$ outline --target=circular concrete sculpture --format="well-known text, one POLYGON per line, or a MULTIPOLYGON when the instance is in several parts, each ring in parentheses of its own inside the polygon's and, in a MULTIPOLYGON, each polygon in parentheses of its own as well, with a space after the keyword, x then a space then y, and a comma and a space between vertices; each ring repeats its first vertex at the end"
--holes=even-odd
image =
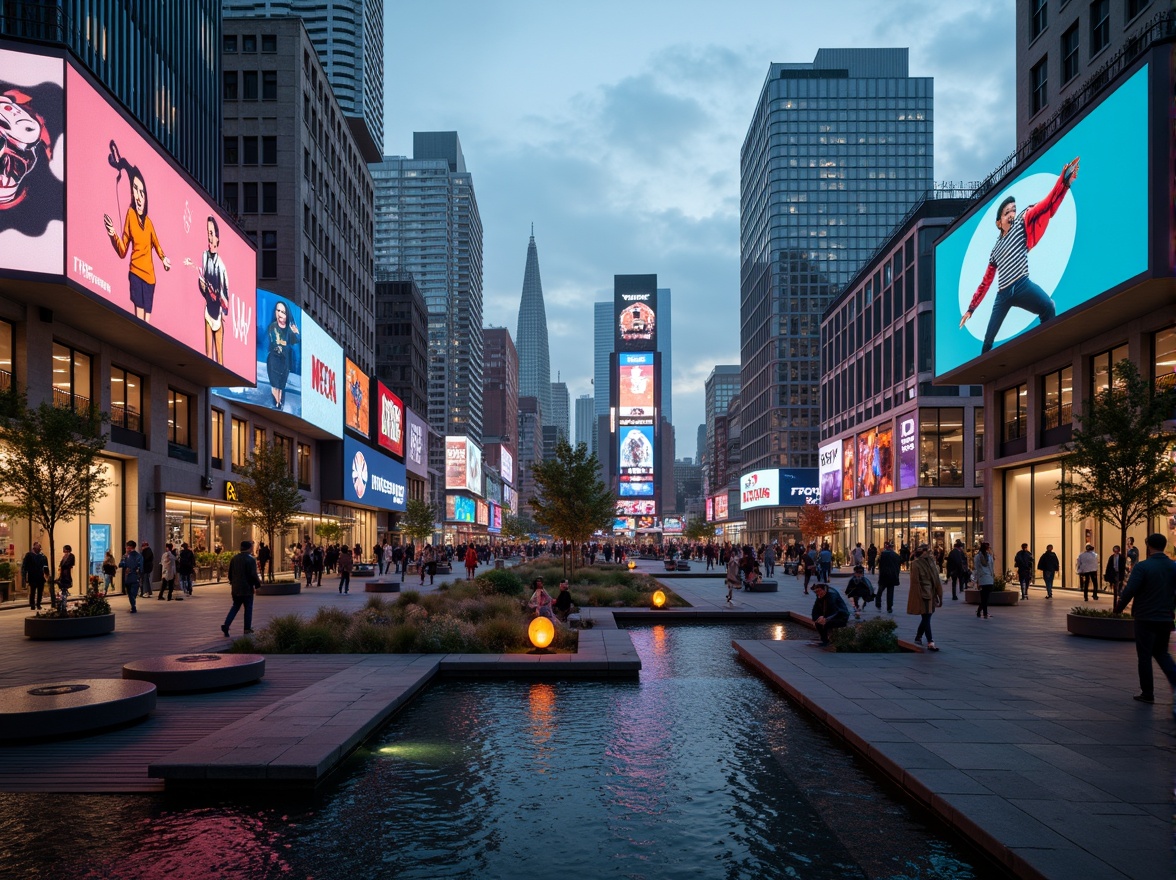
POLYGON ((290 595, 299 594, 301 590, 301 581, 281 581, 271 583, 267 582, 263 582, 261 587, 256 590, 256 595, 266 596, 279 595, 290 595))
POLYGON ((41 640, 56 640, 82 638, 109 634, 115 631, 115 613, 82 617, 26 617, 24 621, 24 633, 27 638, 41 640))
POLYGON ((122 669, 123 679, 149 682, 155 685, 161 693, 177 693, 228 688, 259 681, 265 674, 265 656, 253 654, 233 654, 203 653, 159 656, 140 660, 125 664, 122 669))
POLYGON ((1133 641, 1135 637, 1134 618, 1113 618, 1082 615, 1067 613, 1067 629, 1071 634, 1091 638, 1126 641, 1133 641))
POLYGON ((0 740, 31 739, 92 731, 125 723, 147 716, 156 707, 156 686, 148 682, 113 679, 80 679, 62 682, 0 689, 0 740))
POLYGON ((401 585, 399 580, 387 579, 373 579, 365 582, 364 587, 365 592, 370 593, 391 593, 400 592, 401 585))

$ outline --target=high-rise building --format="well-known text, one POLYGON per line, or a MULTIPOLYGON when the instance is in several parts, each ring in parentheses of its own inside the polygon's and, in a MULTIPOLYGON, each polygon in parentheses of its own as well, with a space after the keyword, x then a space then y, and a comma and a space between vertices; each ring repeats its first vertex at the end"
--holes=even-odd
POLYGON ((520 513, 530 516, 531 512, 530 502, 537 490, 537 484, 534 479, 533 470, 535 464, 544 458, 544 444, 541 405, 536 397, 526 395, 520 397, 518 403, 518 455, 516 481, 518 492, 520 513))
MULTIPOLYGON (((375 190, 375 257, 377 270, 411 272, 424 297, 429 313, 429 424, 440 435, 467 435, 480 445, 483 433, 482 228, 471 172, 467 171, 458 135, 451 132, 414 132, 414 157, 387 157, 371 169, 375 190)), ((440 471, 444 462, 438 461, 431 464, 440 471)))
POLYGON ((348 356, 370 375, 375 369, 375 287, 372 272, 372 179, 358 147, 346 125, 320 125, 320 121, 342 120, 342 113, 331 89, 314 88, 325 79, 303 23, 298 17, 270 18, 227 18, 222 25, 224 46, 223 71, 224 205, 258 244, 257 276, 259 285, 289 296, 346 348, 348 356), (266 115, 258 118, 258 96, 267 103, 266 115), (264 52, 241 52, 244 45, 267 48, 264 52))
POLYGON ((485 445, 484 460, 488 465, 499 468, 501 464, 500 446, 506 446, 513 458, 518 434, 519 356, 507 328, 484 328, 484 399, 485 413, 483 439, 485 445))
POLYGON ((566 439, 570 438, 569 422, 570 418, 570 397, 567 384, 561 381, 550 382, 551 410, 551 418, 545 419, 546 423, 556 428, 560 435, 566 439))
POLYGON ((725 469, 725 459, 722 452, 716 452, 716 419, 726 419, 728 406, 732 398, 740 394, 741 382, 741 369, 739 365, 716 365, 706 380, 704 386, 705 404, 705 452, 704 456, 705 478, 710 492, 717 491, 726 484, 725 469))
MULTIPOLYGON (((544 419, 550 419, 555 415, 552 408, 548 330, 536 245, 532 229, 526 256, 524 275, 517 325, 517 343, 520 365, 519 390, 521 395, 537 397, 541 404, 541 411, 544 419)), ((545 424, 557 424, 549 421, 545 424)))
POLYGON ((825 308, 932 183, 932 78, 908 76, 908 49, 820 49, 811 63, 772 63, 741 150, 741 471, 778 467, 817 467, 819 441, 820 319, 825 308))
MULTIPOLYGON (((220 56, 222 44, 219 0, 189 0, 181 3, 125 4, 96 4, 88 0, 40 0, 36 2, 6 2, 0 12, 0 35, 66 44, 97 79, 113 93, 166 150, 209 194, 220 195, 221 155, 220 132, 221 96, 220 56)), ((274 50, 254 44, 252 52, 274 50)))
POLYGON ((614 305, 612 301, 594 303, 594 410, 597 417, 608 415, 610 406, 611 382, 610 375, 610 359, 614 346, 614 305))
POLYGON ((596 440, 594 401, 593 395, 584 395, 578 397, 575 402, 575 444, 585 443, 589 452, 595 452, 596 440))
MULTIPOLYGON (((225 19, 240 17, 281 17, 296 16, 302 19, 339 105, 366 162, 377 162, 383 154, 383 66, 384 62, 383 7, 381 0, 222 0, 221 5, 225 19)), ((257 51, 256 44, 249 48, 243 45, 241 52, 257 51)), ((193 4, 162 4, 182 8, 193 4)), ((186 41, 192 39, 187 32, 179 36, 186 41)), ((200 5, 214 6, 218 4, 207 2, 200 5)))
POLYGON ((704 458, 706 449, 707 426, 705 422, 698 425, 696 440, 696 453, 695 462, 701 466, 704 462, 704 458))
POLYGON ((405 405, 416 413, 426 413, 428 406, 428 314, 422 294, 410 273, 384 273, 376 277, 375 376, 400 397, 405 405))
POLYGON ((661 354, 660 382, 661 388, 661 416, 672 424, 672 306, 672 293, 670 288, 657 288, 658 306, 658 320, 657 349, 661 354))

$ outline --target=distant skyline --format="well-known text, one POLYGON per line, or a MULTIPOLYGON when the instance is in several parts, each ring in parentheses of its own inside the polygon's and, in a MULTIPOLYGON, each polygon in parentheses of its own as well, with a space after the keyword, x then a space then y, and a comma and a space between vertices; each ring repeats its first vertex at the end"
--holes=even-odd
POLYGON ((473 180, 485 231, 484 311, 486 324, 515 328, 531 222, 543 247, 544 290, 553 374, 560 372, 573 398, 593 391, 593 302, 611 299, 613 274, 652 273, 674 292, 674 407, 679 437, 690 437, 704 419, 703 382, 715 364, 739 361, 739 152, 770 62, 810 62, 820 47, 910 47, 910 74, 935 78, 935 180, 981 180, 1014 149, 1014 0, 949 5, 931 0, 833 0, 816 7, 791 0, 744 0, 721 10, 699 0, 647 0, 638 4, 603 0, 588 7, 515 0, 483 5, 463 0, 436 0, 428 5, 385 7, 385 155, 411 155, 413 131, 458 130, 473 180))

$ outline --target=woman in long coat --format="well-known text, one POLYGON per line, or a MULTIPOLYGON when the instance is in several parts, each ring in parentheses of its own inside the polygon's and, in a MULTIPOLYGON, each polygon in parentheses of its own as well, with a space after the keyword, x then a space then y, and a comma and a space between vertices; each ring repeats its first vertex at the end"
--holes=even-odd
POLYGON ((927 649, 934 652, 939 650, 934 643, 931 628, 931 618, 936 607, 942 605, 943 589, 937 566, 929 550, 928 545, 924 544, 917 549, 911 568, 907 610, 907 614, 919 614, 921 618, 914 641, 921 646, 923 635, 927 637, 927 649))

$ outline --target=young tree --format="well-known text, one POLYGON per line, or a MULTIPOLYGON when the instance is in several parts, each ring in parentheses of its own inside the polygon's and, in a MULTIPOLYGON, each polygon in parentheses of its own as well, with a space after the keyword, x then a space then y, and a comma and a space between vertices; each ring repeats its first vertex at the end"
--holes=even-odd
POLYGON ((683 532, 683 537, 689 541, 710 541, 714 539, 716 535, 716 528, 714 524, 705 520, 704 518, 695 518, 688 521, 683 532))
POLYGON ((528 518, 523 516, 508 515, 504 517, 501 535, 505 539, 512 542, 522 542, 528 539, 529 535, 538 531, 536 524, 528 518))
POLYGON ((328 544, 336 544, 341 543, 343 537, 346 529, 341 523, 330 521, 324 521, 315 526, 315 531, 317 536, 323 541, 328 544))
MULTIPOLYGON (((7 496, 0 504, 0 515, 25 518, 45 532, 48 536, 51 597, 56 595, 56 561, 55 530, 57 525, 88 515, 94 505, 106 495, 106 466, 98 459, 106 443, 103 427, 107 417, 93 407, 81 412, 44 403, 31 408, 21 393, 10 391, 0 397, 0 439, 4 443, 0 461, 0 483, 7 496)), ((77 572, 74 577, 83 578, 85 573, 77 572)))
POLYGON ((432 505, 418 499, 409 499, 406 505, 406 510, 400 519, 400 531, 414 542, 425 542, 432 537, 436 520, 435 511, 432 505))
POLYGON ((810 543, 819 541, 831 532, 832 526, 832 520, 820 505, 806 505, 800 509, 798 516, 798 523, 802 536, 803 541, 806 546, 810 543))
MULTIPOLYGON (((1145 527, 1153 518, 1166 515, 1176 493, 1176 470, 1168 455, 1174 439, 1160 429, 1176 408, 1176 387, 1153 388, 1130 361, 1124 359, 1113 367, 1114 382, 1088 400, 1063 457, 1063 479, 1056 485, 1056 497, 1065 509, 1106 523, 1120 530, 1119 546, 1125 550, 1128 527, 1141 524, 1145 527)), ((1120 584, 1111 585, 1117 600, 1120 584)))
POLYGON ((554 459, 534 464, 533 473, 540 494, 530 501, 537 524, 565 542, 564 561, 565 574, 573 567, 581 546, 596 532, 610 527, 614 518, 616 499, 607 486, 597 478, 599 462, 595 453, 589 454, 586 444, 580 443, 574 448, 562 437, 556 444, 554 459), (569 561, 566 544, 572 544, 572 557, 569 561))
POLYGON ((246 525, 256 526, 267 538, 272 552, 276 553, 275 534, 294 525, 296 515, 302 510, 305 499, 299 492, 285 453, 281 447, 272 442, 260 445, 239 471, 240 480, 237 484, 237 492, 240 505, 236 515, 246 525))

